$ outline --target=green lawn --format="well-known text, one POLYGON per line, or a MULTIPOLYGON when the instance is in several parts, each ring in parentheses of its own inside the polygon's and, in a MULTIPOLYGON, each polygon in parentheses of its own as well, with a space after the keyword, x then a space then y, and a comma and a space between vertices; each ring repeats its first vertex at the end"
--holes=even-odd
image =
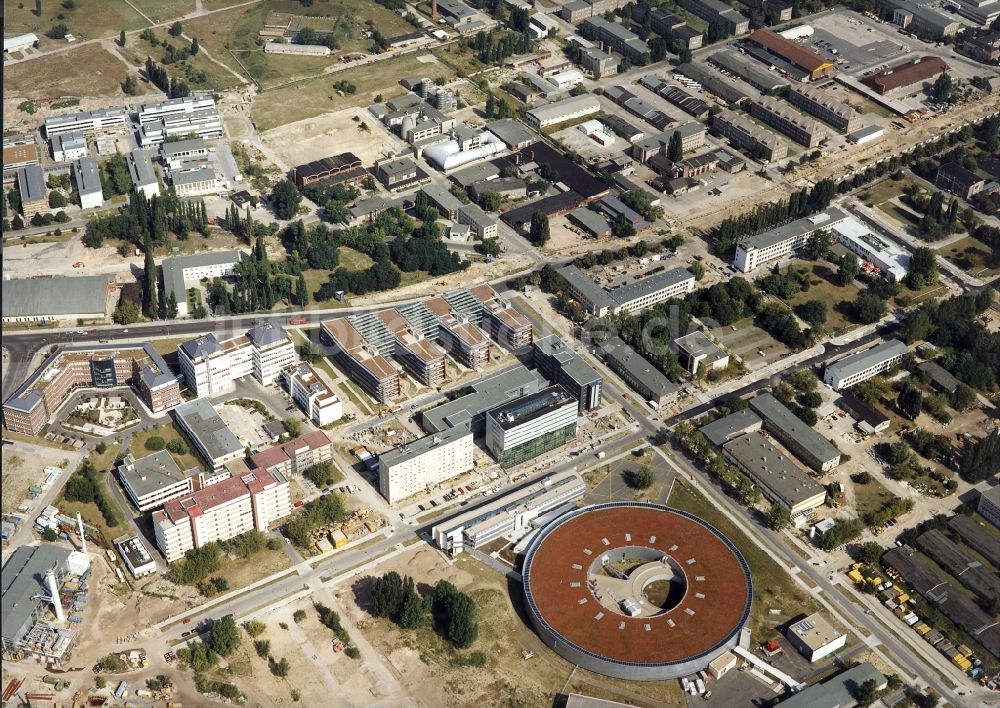
POLYGON ((1000 253, 995 252, 988 246, 971 236, 967 236, 945 247, 937 249, 937 253, 964 270, 968 271, 977 277, 992 276, 1000 272, 1000 253))
POLYGON ((354 403, 363 413, 372 413, 373 409, 368 404, 368 399, 358 392, 350 382, 346 381, 338 382, 338 386, 350 401, 354 403))
MULTIPOLYGON (((41 3, 41 16, 34 15, 36 4, 33 0, 21 0, 3 3, 4 33, 15 34, 32 32, 38 35, 43 45, 56 46, 65 46, 65 40, 50 40, 41 36, 57 23, 64 23, 77 40, 85 40, 103 37, 117 36, 122 28, 128 31, 142 28, 149 24, 124 0, 75 0, 75 9, 67 10, 58 0, 45 0, 41 3)), ((86 65, 77 65, 80 78, 87 75, 86 65)), ((35 64, 37 60, 32 60, 29 64, 35 64)))
POLYGON ((886 214, 902 224, 906 226, 915 226, 919 224, 920 218, 913 212, 892 203, 883 203, 876 207, 886 214))
POLYGON ((835 282, 836 274, 825 266, 819 264, 803 263, 795 263, 790 266, 800 271, 804 269, 811 269, 813 276, 810 281, 810 287, 808 291, 798 293, 788 301, 789 306, 794 307, 810 300, 819 300, 827 303, 828 317, 822 329, 835 336, 848 330, 853 326, 835 306, 844 300, 851 301, 856 297, 858 290, 853 284, 848 286, 840 286, 835 282))
POLYGON ((148 431, 137 433, 132 439, 129 445, 129 451, 137 458, 148 455, 152 452, 145 447, 146 441, 153 437, 161 437, 167 445, 174 440, 180 440, 188 451, 182 456, 172 452, 170 453, 182 470, 193 468, 200 468, 208 472, 208 467, 198 454, 189 440, 174 425, 170 424, 148 431))
POLYGON ((903 194, 906 186, 911 185, 919 186, 917 182, 910 177, 898 180, 887 178, 869 187, 860 193, 860 197, 867 205, 871 207, 903 194))
POLYGON ((866 484, 860 484, 852 482, 855 494, 855 511, 859 517, 866 513, 878 510, 886 502, 892 499, 894 495, 880 482, 873 476, 870 482, 866 484))
POLYGON ((679 480, 673 486, 668 503, 671 507, 690 512, 710 523, 736 545, 747 560, 753 580, 753 602, 751 610, 750 624, 755 643, 771 638, 775 635, 777 627, 792 617, 801 613, 809 614, 819 609, 817 603, 793 581, 792 577, 774 560, 768 551, 749 539, 704 496, 679 480), (781 609, 784 614, 775 616, 769 614, 769 609, 781 609))
POLYGON ((196 4, 195 0, 170 0, 166 2, 162 0, 130 0, 130 4, 155 23, 164 22, 171 19, 181 17, 194 11, 196 4))
POLYGON ((369 268, 374 264, 374 260, 362 253, 351 248, 343 246, 339 248, 339 262, 341 267, 345 267, 349 270, 363 270, 369 268))

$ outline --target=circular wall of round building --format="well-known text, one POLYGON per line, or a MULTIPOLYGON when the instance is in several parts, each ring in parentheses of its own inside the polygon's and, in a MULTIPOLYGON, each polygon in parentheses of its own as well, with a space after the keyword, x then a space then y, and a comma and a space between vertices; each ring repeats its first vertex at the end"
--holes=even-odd
POLYGON ((746 560, 732 542, 711 525, 690 513, 659 505, 635 502, 620 502, 587 506, 563 515, 541 530, 528 546, 522 572, 526 605, 533 627, 546 644, 575 665, 610 677, 648 681, 664 680, 692 674, 735 645, 749 616, 753 583, 746 560))

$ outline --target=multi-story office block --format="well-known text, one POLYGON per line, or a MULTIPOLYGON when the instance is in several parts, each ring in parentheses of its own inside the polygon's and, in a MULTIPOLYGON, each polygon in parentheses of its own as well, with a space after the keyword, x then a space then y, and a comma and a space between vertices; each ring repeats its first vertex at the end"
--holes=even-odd
POLYGON ((266 324, 252 328, 245 334, 220 341, 212 333, 184 343, 178 346, 178 361, 188 386, 199 396, 213 396, 233 391, 236 380, 251 375, 263 385, 274 384, 283 371, 297 362, 294 346, 287 334, 282 328, 266 324))
POLYGON ((379 455, 379 491, 391 504, 419 493, 427 491, 447 480, 472 470, 474 463, 473 433, 466 426, 458 426, 402 445, 379 455))
POLYGON ((603 381, 602 377, 579 356, 561 339, 554 335, 549 335, 534 342, 532 346, 535 364, 539 372, 551 381, 564 387, 577 401, 581 412, 590 411, 600 405, 603 381))
POLYGON ((837 391, 857 384, 896 366, 901 362, 907 351, 907 347, 903 342, 894 339, 880 344, 862 352, 848 356, 826 367, 823 378, 824 382, 837 391))
POLYGON ((339 396, 319 375, 309 364, 303 363, 284 372, 286 386, 289 394, 300 408, 314 424, 321 427, 332 424, 343 417, 343 402, 339 396))
POLYGON ((805 244, 809 236, 818 231, 832 228, 848 218, 848 214, 837 207, 831 207, 827 210, 757 235, 750 236, 737 244, 734 266, 742 272, 749 272, 760 266, 789 256, 805 244))
POLYGON ((174 410, 175 419, 179 427, 188 437, 203 459, 215 470, 220 470, 227 463, 241 458, 245 451, 244 447, 218 414, 212 404, 204 397, 178 405, 174 410))
POLYGON ((349 376, 377 401, 386 402, 398 396, 400 392, 400 380, 398 371, 391 364, 376 348, 366 341, 346 318, 337 318, 322 322, 321 331, 324 338, 334 349, 334 358, 347 372, 349 376))
POLYGON ((170 500, 190 493, 194 490, 193 481, 195 475, 182 471, 167 451, 162 450, 138 459, 129 453, 118 466, 119 479, 128 498, 139 511, 144 512, 161 507, 170 500))
POLYGON ((126 132, 129 128, 125 110, 121 108, 110 108, 91 111, 86 111, 50 117, 45 120, 45 133, 50 140, 57 135, 72 133, 81 133, 88 137, 126 132))
POLYGON ((750 407, 762 418, 765 428, 789 450, 817 472, 826 472, 840 464, 841 453, 832 443, 800 419, 770 393, 766 393, 757 396, 750 400, 750 407))
POLYGON ((486 447, 504 467, 514 466, 562 445, 575 437, 578 413, 578 401, 567 393, 561 386, 553 386, 502 405, 486 413, 486 447))

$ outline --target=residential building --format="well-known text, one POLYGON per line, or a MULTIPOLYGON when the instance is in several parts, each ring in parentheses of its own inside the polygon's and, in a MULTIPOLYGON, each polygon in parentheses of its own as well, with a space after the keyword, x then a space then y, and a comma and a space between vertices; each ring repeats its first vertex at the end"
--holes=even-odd
POLYGON ((53 598, 53 586, 60 589, 70 576, 70 559, 74 551, 54 544, 44 543, 36 546, 23 545, 13 550, 2 570, 2 622, 0 628, 3 652, 6 657, 20 657, 58 666, 67 658, 76 639, 73 630, 59 627, 64 620, 64 613, 59 597, 53 598))
POLYGON ((316 184, 335 184, 354 185, 362 183, 368 175, 367 171, 363 168, 361 159, 353 153, 347 152, 324 158, 295 167, 292 171, 292 178, 300 188, 316 184))
POLYGON ((734 50, 723 50, 712 54, 708 59, 709 63, 713 64, 724 72, 735 76, 745 81, 754 88, 763 93, 771 92, 788 85, 788 81, 783 78, 776 72, 770 72, 758 62, 748 58, 734 50))
POLYGON ((82 133, 61 133, 54 136, 51 141, 53 158, 55 162, 69 162, 87 156, 88 152, 87 140, 82 133))
POLYGON ((194 491, 192 470, 185 472, 180 469, 168 451, 162 450, 137 459, 131 454, 127 454, 118 466, 118 476, 126 495, 135 507, 142 512, 158 508, 171 499, 182 496, 194 491))
POLYGON ((846 391, 836 403, 855 419, 857 428, 867 435, 876 434, 888 430, 891 422, 889 418, 876 408, 862 399, 846 391))
POLYGON ((760 96, 760 92, 742 80, 731 76, 725 76, 708 65, 699 63, 686 63, 678 66, 676 71, 683 76, 698 83, 706 93, 714 95, 728 104, 734 104, 749 100, 754 100, 760 96))
POLYGON ((825 91, 806 84, 793 84, 788 95, 788 101, 845 133, 852 133, 862 128, 862 116, 849 105, 834 98, 825 91))
POLYGON ((845 632, 834 627, 822 612, 817 612, 792 624, 786 631, 786 637, 799 652, 813 664, 846 646, 847 636, 845 632))
POLYGON ((321 322, 321 333, 324 340, 333 347, 335 360, 363 390, 379 402, 388 402, 400 394, 400 380, 399 373, 385 357, 373 346, 366 341, 346 318, 337 318, 321 322))
POLYGON ((438 548, 452 556, 462 553, 466 547, 476 548, 503 536, 522 537, 547 513, 579 500, 587 492, 587 484, 578 473, 570 471, 546 476, 530 484, 499 495, 491 500, 448 519, 432 527, 431 536, 438 548))
POLYGON ((767 29, 757 29, 750 33, 748 42, 783 60, 804 73, 807 78, 814 81, 824 78, 832 77, 836 72, 834 62, 821 55, 798 42, 786 38, 777 33, 767 29))
POLYGON ((205 461, 214 469, 221 469, 227 462, 241 458, 244 454, 244 447, 218 414, 212 404, 205 398, 198 398, 175 407, 173 411, 178 425, 205 461))
POLYGON ((601 110, 599 100, 590 93, 565 99, 529 110, 526 114, 526 120, 537 128, 542 128, 572 120, 596 113, 601 110))
POLYGON ((749 236, 737 244, 736 255, 733 262, 736 268, 743 272, 750 272, 760 266, 789 256, 805 244, 810 235, 818 231, 832 229, 847 219, 849 214, 836 207, 831 207, 824 211, 756 235, 749 236))
POLYGON ((134 578, 139 578, 156 573, 157 566, 145 544, 139 536, 131 535, 127 535, 114 539, 113 544, 134 578))
POLYGON ((343 417, 343 403, 340 397, 328 383, 307 363, 302 363, 297 366, 286 370, 284 374, 288 393, 300 408, 315 425, 322 427, 332 424, 343 417))
POLYGON ((147 151, 137 147, 128 154, 127 162, 129 169, 133 188, 142 192, 148 199, 160 193, 159 181, 154 170, 152 162, 147 151))
POLYGON ((44 120, 45 135, 51 140, 57 135, 72 133, 81 133, 87 137, 92 137, 127 132, 129 125, 124 108, 110 108, 91 111, 86 111, 49 117, 44 120))
POLYGON ((21 210, 26 222, 37 214, 48 214, 50 210, 48 202, 48 192, 43 171, 39 164, 31 164, 17 170, 17 187, 21 202, 21 210))
POLYGON ((221 340, 211 333, 178 345, 178 362, 185 377, 186 384, 199 396, 215 396, 233 391, 236 380, 251 375, 264 386, 274 384, 283 371, 294 364, 296 360, 294 345, 282 328, 268 324, 255 327, 244 334, 221 340))
POLYGON ((87 321, 104 320, 108 317, 117 289, 114 276, 106 275, 88 276, 52 276, 44 278, 21 278, 2 281, 2 323, 28 323, 69 322, 74 324, 81 319, 87 321))
POLYGON ((103 204, 103 189, 96 161, 92 158, 84 156, 73 163, 71 170, 72 178, 78 192, 82 209, 100 208, 103 204))
POLYGON ((800 419, 770 393, 765 393, 756 396, 750 400, 750 406, 763 420, 765 429, 791 452, 817 472, 827 472, 840 464, 841 453, 831 442, 800 419))
POLYGON ((849 217, 832 226, 831 232, 835 240, 860 258, 862 264, 871 264, 873 273, 887 276, 901 282, 909 271, 910 257, 908 252, 872 230, 853 217, 849 217))
POLYGON ((645 23, 646 14, 650 14, 650 27, 653 31, 667 39, 672 39, 690 50, 701 48, 703 41, 703 34, 689 26, 683 19, 661 7, 651 7, 645 3, 640 2, 633 5, 632 17, 636 22, 645 23))
POLYGON ((749 31, 749 19, 721 0, 679 0, 678 5, 710 23, 716 22, 722 24, 731 35, 743 35, 749 31))
POLYGON ((498 228, 499 222, 481 209, 478 205, 470 203, 462 206, 458 211, 458 222, 462 224, 466 224, 470 226, 476 239, 481 240, 489 238, 496 238, 498 234, 498 228))
POLYGON ((417 494, 431 490, 443 482, 472 470, 474 466, 474 456, 473 433, 464 426, 459 426, 409 442, 379 454, 379 491, 391 505, 417 494))
POLYGON ((792 516, 801 518, 825 503, 826 489, 814 480, 792 460, 787 457, 758 432, 751 432, 723 444, 723 451, 761 490, 764 496, 773 504, 779 504, 788 509, 792 516))
POLYGON ((864 83, 881 95, 890 96, 895 96, 907 93, 914 90, 914 85, 932 80, 949 69, 948 65, 938 57, 928 55, 914 59, 863 79, 864 83))
POLYGON ((817 146, 827 135, 826 129, 819 123, 786 106, 783 102, 770 96, 762 96, 750 105, 750 114, 767 124, 779 130, 801 144, 809 148, 817 146))
POLYGON ((827 366, 824 372, 823 381, 837 391, 854 385, 892 368, 900 363, 907 352, 907 347, 903 342, 893 339, 861 352, 844 357, 835 363, 827 366))
POLYGON ((559 384, 577 400, 581 413, 592 410, 600 406, 603 380, 601 376, 578 355, 572 349, 566 342, 554 335, 548 335, 532 342, 533 358, 537 370, 554 384, 559 384))
POLYGON ((730 140, 738 147, 746 149, 752 156, 765 162, 771 162, 782 159, 787 156, 787 145, 767 130, 761 128, 748 119, 737 113, 726 109, 713 116, 712 125, 713 129, 721 136, 730 140))
POLYGON ((503 467, 512 467, 562 445, 576 437, 578 400, 570 395, 560 386, 552 386, 502 405, 487 412, 485 417, 486 427, 485 445, 503 467))
POLYGON ((572 0, 561 5, 560 16, 569 23, 575 24, 585 19, 602 15, 607 12, 617 10, 625 4, 622 0, 572 0))
POLYGON ((276 472, 287 478, 293 475, 301 475, 311 467, 330 461, 333 457, 333 444, 324 431, 312 431, 296 438, 263 450, 247 458, 247 468, 253 471, 260 469, 274 474, 276 472))
POLYGON ((1000 487, 992 487, 980 493, 977 510, 982 516, 995 526, 1000 527, 1000 487))
MULTIPOLYGON (((4 424, 10 430, 29 435, 37 435, 75 389, 79 387, 108 389, 132 384, 143 403, 155 414, 182 403, 179 383, 163 359, 151 345, 95 344, 91 345, 58 347, 44 362, 5 402, 3 408, 4 424)), ((3 303, 11 302, 5 290, 3 303)))
POLYGON ((228 277, 235 274, 235 266, 246 255, 240 251, 220 251, 165 259, 161 263, 162 279, 165 297, 174 296, 178 310, 178 317, 185 317, 190 314, 187 293, 187 288, 205 280, 228 277))
POLYGON ((270 526, 290 515, 292 510, 288 480, 279 472, 256 469, 240 477, 232 477, 193 493, 167 502, 162 510, 154 512, 152 519, 156 543, 169 564, 183 557, 186 551, 203 547, 207 543, 227 540, 250 530, 266 531, 270 526))
POLYGON ((645 358, 617 336, 604 342, 600 347, 606 365, 647 402, 659 406, 674 400, 678 393, 678 387, 674 384, 645 358))
POLYGON ((870 663, 865 662, 848 669, 821 683, 812 685, 793 695, 781 703, 789 708, 853 708, 858 705, 858 688, 870 680, 874 681, 876 690, 886 689, 887 679, 870 663))
POLYGON ((891 0, 888 4, 893 11, 892 18, 893 23, 916 34, 936 41, 956 34, 961 27, 961 23, 945 14, 931 8, 929 4, 918 0, 891 0))
POLYGON ((412 377, 425 386, 436 388, 443 382, 447 375, 445 350, 414 328, 400 312, 394 309, 379 310, 376 316, 391 334, 395 345, 391 353, 403 366, 412 377))
POLYGON ((699 430, 715 447, 721 447, 732 440, 747 434, 760 431, 763 424, 761 418, 747 408, 742 410, 732 413, 703 426, 699 430))
POLYGON ((468 292, 481 303, 483 316, 480 325, 487 329, 493 339, 510 350, 515 351, 532 344, 533 332, 531 322, 511 305, 510 301, 501 297, 487 282, 470 288, 468 292))
POLYGON ((693 375, 697 375, 700 370, 706 373, 722 370, 729 366, 730 354, 710 339, 704 332, 696 331, 673 340, 680 364, 693 375))
POLYGON ((175 170, 171 172, 171 185, 178 196, 195 196, 216 193, 220 187, 213 167, 202 167, 188 171, 175 170))
POLYGON ((949 162, 941 165, 938 169, 935 179, 936 186, 963 199, 968 200, 985 189, 987 181, 958 163, 949 162))
POLYGON ((615 51, 632 60, 640 59, 644 55, 648 56, 650 49, 647 43, 640 39, 637 35, 618 23, 609 21, 600 16, 595 16, 585 20, 581 25, 583 29, 593 35, 596 39, 605 44, 615 51))
POLYGON ((548 384, 542 375, 521 365, 517 365, 509 369, 477 380, 470 384, 467 394, 441 404, 421 414, 421 427, 429 433, 438 433, 453 427, 462 426, 468 427, 476 435, 482 435, 485 431, 485 413, 505 403, 534 393, 548 384))
POLYGON ((406 157, 402 157, 383 161, 376 164, 376 173, 378 178, 387 188, 391 189, 415 180, 418 174, 417 166, 414 161, 406 157))

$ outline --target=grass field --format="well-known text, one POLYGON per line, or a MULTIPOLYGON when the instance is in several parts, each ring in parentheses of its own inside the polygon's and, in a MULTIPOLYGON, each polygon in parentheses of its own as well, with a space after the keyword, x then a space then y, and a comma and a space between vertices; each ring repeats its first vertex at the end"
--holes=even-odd
POLYGON ((917 225, 919 222, 919 217, 913 212, 903 208, 893 203, 884 203, 876 207, 889 216, 905 226, 910 227, 917 225))
POLYGON ((867 484, 860 484, 852 482, 855 495, 855 511, 859 517, 866 513, 875 511, 882 507, 884 503, 892 499, 894 495, 882 484, 878 480, 873 477, 867 484))
POLYGON ((775 628, 792 617, 801 613, 810 614, 819 609, 817 603, 803 590, 795 584, 791 576, 775 562, 768 551, 749 539, 706 498, 683 482, 678 481, 674 486, 668 501, 669 506, 692 513, 710 523, 736 545, 748 562, 753 580, 753 602, 749 622, 755 642, 773 637, 775 628), (769 609, 781 609, 784 613, 774 616, 769 614, 769 609))
POLYGON ((132 439, 129 445, 129 450, 137 459, 152 453, 145 446, 146 441, 153 437, 161 437, 168 445, 171 441, 179 440, 189 452, 182 455, 170 453, 182 470, 193 468, 199 468, 206 469, 206 463, 200 458, 190 442, 175 426, 171 424, 136 434, 132 439))
POLYGON ((453 69, 458 76, 470 76, 487 67, 478 60, 475 51, 464 47, 460 43, 454 42, 435 49, 432 52, 439 60, 453 69))
MULTIPOLYGON (((203 51, 198 54, 183 61, 164 66, 170 76, 186 81, 193 90, 204 89, 223 89, 235 86, 240 83, 235 75, 210 59, 203 51), (204 74, 204 81, 200 81, 200 74, 204 74)), ((170 37, 167 32, 162 30, 155 33, 162 42, 155 48, 149 42, 136 36, 131 37, 125 48, 120 48, 119 52, 137 67, 144 66, 147 55, 160 64, 165 56, 165 40, 177 47, 186 47, 190 44, 184 39, 170 37)), ((199 36, 199 43, 203 42, 199 36)))
MULTIPOLYGON (((123 29, 127 31, 140 29, 148 24, 125 0, 75 0, 75 8, 67 11, 58 0, 44 0, 40 17, 34 14, 35 3, 31 0, 4 2, 4 33, 15 34, 33 32, 38 34, 42 43, 52 46, 66 46, 63 40, 49 40, 41 36, 57 23, 64 23, 78 40, 115 36, 123 29)), ((161 0, 144 0, 165 5, 161 0)))
POLYGON ((959 267, 979 277, 996 275, 1000 270, 1000 253, 996 253, 988 246, 970 235, 947 246, 937 249, 938 253, 959 267))
POLYGON ((5 93, 12 93, 36 100, 51 100, 66 96, 113 96, 121 94, 120 83, 124 80, 127 70, 120 60, 99 45, 91 44, 70 51, 36 59, 9 67, 4 70, 5 93))
MULTIPOLYGON (((827 303, 828 317, 823 327, 829 333, 836 335, 844 332, 852 326, 841 312, 835 308, 838 303, 846 300, 853 301, 857 295, 858 290, 854 285, 840 286, 834 282, 836 274, 824 266, 816 264, 810 266, 814 277, 810 281, 810 289, 806 292, 800 292, 787 302, 793 307, 810 300, 819 300, 827 303)), ((808 263, 796 267, 810 268, 808 263)))
POLYGON ((259 131, 263 131, 300 120, 314 117, 322 113, 370 103, 378 93, 387 98, 404 92, 398 83, 399 77, 415 74, 426 74, 450 78, 454 76, 454 71, 442 64, 435 62, 421 63, 413 53, 378 61, 371 64, 341 71, 329 76, 321 76, 292 85, 261 93, 253 103, 252 118, 259 131), (358 86, 358 93, 351 95, 338 95, 332 87, 335 80, 345 80, 358 86))
MULTIPOLYGON (((160 0, 128 0, 136 9, 155 23, 164 22, 171 19, 181 17, 194 11, 196 4, 195 0, 171 0, 167 2, 160 0)), ((206 9, 210 9, 205 2, 206 9)))
POLYGON ((890 199, 901 195, 907 185, 914 185, 918 184, 912 178, 906 178, 898 180, 887 178, 871 186, 860 194, 860 198, 869 206, 874 206, 882 203, 890 199))

